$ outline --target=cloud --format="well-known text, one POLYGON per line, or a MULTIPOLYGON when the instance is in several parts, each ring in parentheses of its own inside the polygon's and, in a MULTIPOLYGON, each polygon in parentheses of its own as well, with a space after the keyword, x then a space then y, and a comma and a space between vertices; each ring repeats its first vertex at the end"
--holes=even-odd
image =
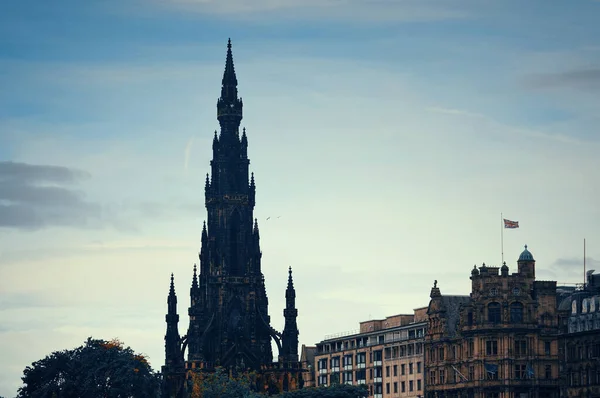
POLYGON ((462 116, 478 118, 487 118, 485 115, 458 109, 439 107, 434 106, 426 108, 427 111, 436 113, 447 114, 451 115, 462 116))
POLYGON ((239 0, 220 1, 212 0, 154 0, 156 4, 165 8, 190 12, 206 13, 224 17, 233 17, 237 19, 244 19, 252 16, 265 17, 276 13, 280 15, 284 12, 286 17, 297 18, 324 19, 349 20, 365 22, 388 21, 431 21, 462 18, 467 18, 470 14, 461 7, 461 3, 455 2, 430 1, 425 4, 421 1, 373 0, 369 1, 359 0, 306 0, 302 1, 294 0, 261 0, 250 2, 239 0))
POLYGON ((595 89, 600 88, 600 67, 572 70, 558 73, 538 75, 529 77, 526 82, 526 86, 535 89, 557 88, 564 87, 582 89, 595 89))
MULTIPOLYGON (((565 270, 569 270, 575 268, 579 268, 583 269, 583 264, 584 260, 583 257, 571 257, 567 258, 559 258, 552 263, 552 267, 565 270)), ((586 269, 600 269, 600 261, 590 257, 586 257, 586 269)))
POLYGON ((102 210, 99 205, 85 201, 83 192, 64 186, 74 184, 89 176, 86 172, 58 166, 42 165, 36 165, 7 161, 0 161, 0 227, 13 228, 36 229, 53 225, 58 226, 86 226, 102 217, 102 210))

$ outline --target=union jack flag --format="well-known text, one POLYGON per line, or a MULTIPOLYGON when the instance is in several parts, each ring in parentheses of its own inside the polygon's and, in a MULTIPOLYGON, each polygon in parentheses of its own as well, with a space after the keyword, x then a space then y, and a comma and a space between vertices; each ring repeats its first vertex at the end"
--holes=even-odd
POLYGON ((518 221, 512 221, 507 219, 503 219, 504 223, 504 228, 512 229, 517 228, 519 228, 519 224, 518 221))

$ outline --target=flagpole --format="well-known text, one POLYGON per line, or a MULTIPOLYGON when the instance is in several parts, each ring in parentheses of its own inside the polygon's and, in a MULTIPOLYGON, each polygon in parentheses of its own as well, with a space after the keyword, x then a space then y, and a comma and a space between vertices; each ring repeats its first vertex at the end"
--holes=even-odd
POLYGON ((584 283, 583 285, 585 290, 586 282, 587 282, 586 267, 586 241, 584 237, 584 243, 583 247, 584 259, 583 266, 584 264, 584 283))
POLYGON ((503 223, 503 216, 501 212, 501 259, 502 257, 501 266, 504 262, 503 257, 503 223))

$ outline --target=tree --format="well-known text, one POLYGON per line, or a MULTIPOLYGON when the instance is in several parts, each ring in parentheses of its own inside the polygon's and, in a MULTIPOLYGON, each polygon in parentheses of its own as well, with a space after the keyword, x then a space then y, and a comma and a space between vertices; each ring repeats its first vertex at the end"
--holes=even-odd
POLYGON ((366 398, 368 395, 368 391, 365 385, 356 386, 344 384, 339 384, 328 387, 323 387, 307 388, 281 394, 276 397, 278 398, 366 398))
POLYGON ((188 371, 188 377, 191 385, 190 398, 264 398, 266 397, 251 390, 251 374, 243 374, 237 377, 230 377, 223 368, 218 368, 213 372, 204 372, 188 371))
POLYGON ((144 355, 137 354, 129 347, 124 348, 123 343, 117 340, 107 341, 90 338, 83 345, 71 350, 56 351, 26 367, 22 378, 24 385, 19 388, 17 398, 58 397, 88 397, 119 398, 158 397, 160 393, 160 377, 153 371, 144 355))

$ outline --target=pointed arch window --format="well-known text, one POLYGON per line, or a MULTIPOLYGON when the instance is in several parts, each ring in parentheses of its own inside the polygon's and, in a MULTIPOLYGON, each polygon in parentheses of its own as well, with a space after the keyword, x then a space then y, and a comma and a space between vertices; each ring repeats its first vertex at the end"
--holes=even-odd
POLYGON ((519 323, 523 322, 523 304, 519 302, 514 302, 510 304, 510 317, 511 323, 519 323))
POLYGON ((501 321, 501 308, 500 304, 496 302, 491 302, 493 303, 488 304, 488 322, 493 323, 500 323, 501 321))

